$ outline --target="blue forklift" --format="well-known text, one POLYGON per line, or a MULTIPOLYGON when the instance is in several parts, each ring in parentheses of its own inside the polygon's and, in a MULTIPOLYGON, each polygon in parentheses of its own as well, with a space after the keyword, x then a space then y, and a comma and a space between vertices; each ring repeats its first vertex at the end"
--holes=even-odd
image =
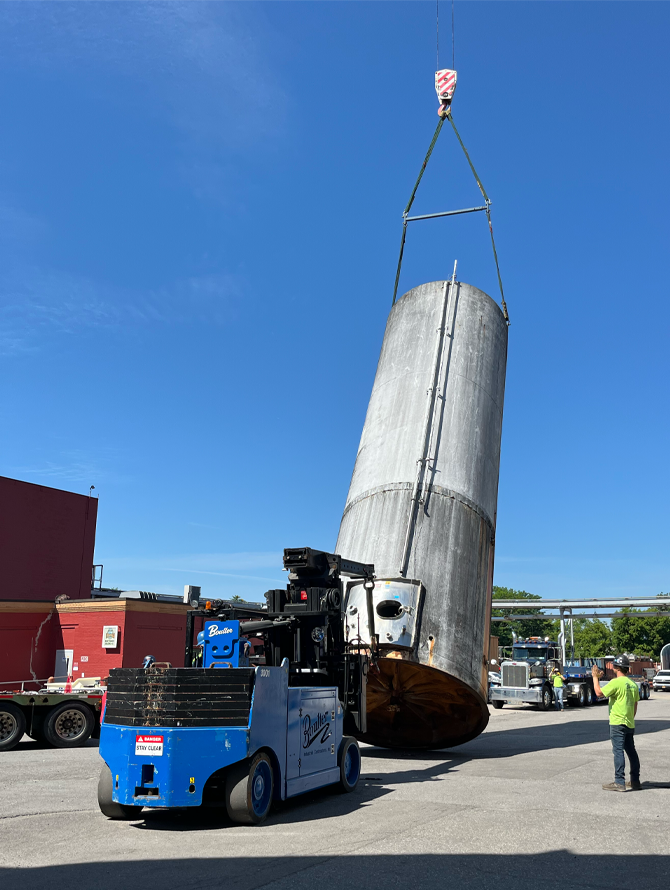
POLYGON ((366 652, 346 640, 341 606, 343 598, 342 575, 363 579, 368 593, 368 613, 372 614, 373 565, 358 563, 310 547, 284 550, 284 566, 289 572, 287 588, 266 592, 267 609, 244 608, 213 601, 188 612, 184 668, 175 668, 145 659, 146 667, 111 670, 100 737, 100 753, 104 761, 98 787, 99 808, 109 819, 137 820, 144 808, 225 807, 232 822, 257 825, 265 820, 274 801, 284 800, 324 786, 337 785, 346 793, 356 790, 361 770, 360 750, 354 736, 366 732, 366 681, 370 658, 376 658, 377 638, 366 652), (202 657, 194 656, 193 636, 196 618, 203 617, 202 657))

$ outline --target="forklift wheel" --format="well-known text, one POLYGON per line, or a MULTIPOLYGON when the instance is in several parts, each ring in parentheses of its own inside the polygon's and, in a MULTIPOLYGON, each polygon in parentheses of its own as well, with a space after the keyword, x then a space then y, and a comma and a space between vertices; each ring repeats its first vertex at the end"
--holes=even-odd
POLYGON ((232 821, 242 824, 258 824, 264 821, 269 813, 273 797, 273 771, 271 761, 267 754, 260 752, 249 760, 245 760, 230 767, 226 776, 226 784, 225 799, 227 812, 232 821))
POLYGON ((132 820, 140 818, 142 807, 138 806, 120 804, 113 801, 112 795, 113 787, 113 781, 111 771, 108 765, 104 764, 100 774, 98 786, 98 802, 101 812, 110 819, 117 820, 132 820))
POLYGON ((338 760, 340 769, 340 786, 342 791, 347 792, 353 792, 356 788, 360 779, 361 765, 361 759, 360 750, 357 741, 352 737, 345 736, 342 741, 340 748, 338 760))
POLYGON ((503 700, 494 699, 491 703, 495 709, 502 709, 504 705, 504 701, 503 700))

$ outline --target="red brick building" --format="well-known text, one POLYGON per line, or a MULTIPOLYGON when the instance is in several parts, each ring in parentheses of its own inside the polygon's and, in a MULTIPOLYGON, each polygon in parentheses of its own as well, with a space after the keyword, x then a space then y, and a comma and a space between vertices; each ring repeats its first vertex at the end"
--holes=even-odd
POLYGON ((105 677, 113 667, 140 666, 145 655, 150 654, 160 661, 168 661, 175 666, 183 666, 186 626, 186 613, 190 607, 182 604, 124 599, 105 600, 98 599, 60 604, 0 602, 0 682, 8 686, 32 679, 43 681, 52 676, 64 678, 69 673, 74 680, 80 677, 105 677))

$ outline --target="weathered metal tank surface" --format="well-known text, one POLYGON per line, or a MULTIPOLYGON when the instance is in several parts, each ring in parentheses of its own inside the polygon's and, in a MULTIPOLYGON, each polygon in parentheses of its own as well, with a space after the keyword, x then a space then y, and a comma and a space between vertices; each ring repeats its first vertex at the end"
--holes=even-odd
MULTIPOLYGON (((474 738, 487 726, 487 658, 508 329, 501 309, 487 294, 465 283, 438 281, 416 287, 396 302, 388 318, 382 349, 335 551, 352 559, 375 564, 377 580, 373 594, 375 629, 382 656, 368 679, 366 742, 389 747, 446 747, 474 738)), ((350 583, 344 608, 349 639, 363 648, 370 644, 363 584, 350 583)))

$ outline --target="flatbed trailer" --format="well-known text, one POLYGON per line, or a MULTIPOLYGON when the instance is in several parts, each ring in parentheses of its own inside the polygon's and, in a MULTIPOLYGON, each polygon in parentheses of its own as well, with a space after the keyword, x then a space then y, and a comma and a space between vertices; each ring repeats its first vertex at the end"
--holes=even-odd
POLYGON ((83 687, 81 691, 57 692, 46 690, 34 691, 16 690, 0 692, 0 752, 11 750, 17 746, 25 733, 35 740, 45 743, 53 747, 68 748, 81 746, 91 737, 99 737, 103 691, 92 691, 83 687))

